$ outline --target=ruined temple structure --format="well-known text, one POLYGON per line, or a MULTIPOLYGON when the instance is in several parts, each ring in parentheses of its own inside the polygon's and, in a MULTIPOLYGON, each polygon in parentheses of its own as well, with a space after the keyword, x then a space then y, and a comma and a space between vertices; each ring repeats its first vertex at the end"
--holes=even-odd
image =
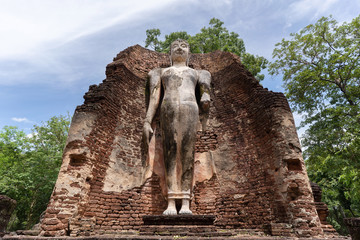
MULTIPOLYGON (((225 229, 232 230, 251 229, 277 236, 310 237, 323 236, 324 230, 330 226, 320 222, 310 184, 305 167, 298 138, 289 104, 283 94, 269 91, 261 86, 257 80, 244 68, 238 56, 227 52, 218 51, 207 54, 191 54, 190 63, 191 68, 208 70, 212 77, 210 114, 207 131, 198 131, 195 159, 195 176, 191 206, 191 211, 196 215, 215 215, 214 225, 218 230, 225 229)), ((164 188, 164 168, 161 158, 161 150, 155 145, 150 147, 154 157, 147 162, 142 143, 142 129, 146 112, 147 72, 157 67, 168 67, 170 63, 168 54, 154 52, 137 45, 120 52, 106 68, 106 79, 100 85, 92 85, 84 97, 84 104, 77 107, 73 117, 58 179, 42 222, 42 236, 58 236, 62 235, 79 236, 95 235, 111 232, 138 231, 144 223, 143 216, 162 214, 166 207, 166 198, 164 188)))
POLYGON ((16 201, 4 195, 1 195, 0 193, 0 238, 4 236, 6 231, 7 226, 10 220, 12 214, 16 206, 16 201))

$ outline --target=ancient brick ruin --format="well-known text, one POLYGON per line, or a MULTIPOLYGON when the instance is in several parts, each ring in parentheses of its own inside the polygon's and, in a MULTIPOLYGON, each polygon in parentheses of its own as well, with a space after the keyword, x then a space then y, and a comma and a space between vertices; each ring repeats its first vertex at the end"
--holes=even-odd
POLYGON ((0 238, 1 238, 5 235, 6 229, 12 214, 16 206, 16 201, 4 195, 0 195, 0 238))
MULTIPOLYGON (((193 54, 190 60, 190 66, 196 69, 206 69, 212 74, 212 86, 210 115, 207 132, 199 132, 196 148, 194 195, 192 199, 191 208, 194 214, 215 215, 215 228, 220 229, 255 229, 274 235, 306 237, 323 235, 323 226, 320 221, 306 171, 292 114, 287 101, 282 93, 275 93, 263 88, 251 74, 245 70, 238 57, 230 53, 217 51, 209 54, 193 54)), ((142 130, 146 107, 146 88, 147 74, 152 68, 169 66, 169 58, 167 54, 154 52, 137 45, 122 51, 106 69, 106 79, 100 85, 92 85, 84 97, 85 102, 75 110, 58 179, 42 223, 42 235, 49 236, 63 235, 78 236, 101 234, 109 232, 138 231, 143 223, 142 216, 161 214, 165 208, 163 165, 161 161, 161 152, 157 146, 152 146, 155 156, 146 170, 143 166, 146 158, 142 146, 142 130)))

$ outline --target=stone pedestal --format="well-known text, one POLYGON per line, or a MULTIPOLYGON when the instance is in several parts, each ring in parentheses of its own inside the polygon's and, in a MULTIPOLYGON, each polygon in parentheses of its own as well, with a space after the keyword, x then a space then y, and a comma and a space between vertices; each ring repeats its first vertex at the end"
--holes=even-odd
POLYGON ((170 216, 162 215, 155 215, 151 216, 143 216, 144 225, 140 229, 140 235, 160 235, 167 236, 165 235, 180 236, 202 236, 206 237, 215 236, 230 236, 233 234, 229 232, 217 232, 214 224, 215 216, 211 215, 174 215, 170 216))

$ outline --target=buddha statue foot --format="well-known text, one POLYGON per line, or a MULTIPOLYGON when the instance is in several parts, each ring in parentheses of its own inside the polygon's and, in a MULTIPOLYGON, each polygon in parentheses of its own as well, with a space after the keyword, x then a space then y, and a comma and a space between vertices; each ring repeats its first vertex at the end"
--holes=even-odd
POLYGON ((176 209, 173 209, 170 208, 166 209, 163 213, 163 215, 177 215, 177 213, 176 209))

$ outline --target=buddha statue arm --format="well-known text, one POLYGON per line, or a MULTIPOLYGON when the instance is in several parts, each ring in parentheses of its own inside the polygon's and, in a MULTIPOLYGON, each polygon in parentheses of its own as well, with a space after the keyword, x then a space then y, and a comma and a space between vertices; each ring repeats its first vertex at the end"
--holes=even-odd
POLYGON ((162 69, 160 68, 156 68, 152 70, 148 73, 149 79, 149 89, 150 95, 149 104, 146 115, 143 128, 143 132, 145 140, 147 145, 149 144, 150 134, 154 133, 153 132, 153 128, 152 130, 151 124, 156 112, 159 105, 161 92, 161 73, 162 69))
POLYGON ((198 83, 200 87, 200 107, 203 113, 208 113, 210 106, 210 90, 211 76, 210 72, 209 72, 205 70, 198 70, 198 74, 199 78, 198 83))

